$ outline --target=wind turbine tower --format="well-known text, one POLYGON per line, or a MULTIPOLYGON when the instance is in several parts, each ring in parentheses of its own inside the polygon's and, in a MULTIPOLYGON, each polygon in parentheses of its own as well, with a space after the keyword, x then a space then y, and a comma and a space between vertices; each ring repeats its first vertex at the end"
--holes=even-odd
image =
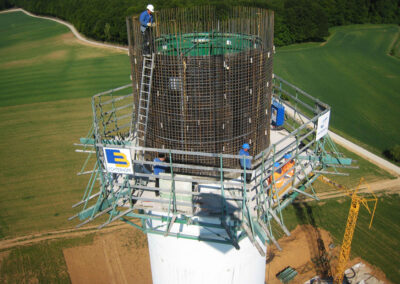
POLYGON ((275 50, 273 42, 274 16, 272 11, 256 8, 235 7, 221 12, 212 7, 191 7, 162 10, 154 13, 155 24, 143 37, 138 17, 127 17, 127 24, 131 70, 131 84, 95 95, 92 99, 93 127, 87 138, 81 138, 79 152, 89 153, 88 161, 94 156, 94 169, 80 171, 91 176, 83 197, 74 207, 80 206, 80 212, 74 216, 84 221, 81 226, 99 217, 107 217, 101 228, 117 220, 128 223, 147 234, 153 283, 265 283, 266 248, 271 244, 279 246, 274 237, 274 227, 290 235, 282 217, 282 211, 300 194, 316 198, 312 183, 322 173, 329 173, 333 166, 350 164, 351 160, 341 157, 327 134, 330 112, 330 107, 273 74, 273 58, 275 50), (250 145, 249 156, 238 155, 244 142, 250 145), (249 161, 252 168, 241 168, 239 163, 249 161), (155 175, 153 167, 161 167, 165 172, 155 175), (155 160, 161 154, 166 157, 165 161, 155 160))

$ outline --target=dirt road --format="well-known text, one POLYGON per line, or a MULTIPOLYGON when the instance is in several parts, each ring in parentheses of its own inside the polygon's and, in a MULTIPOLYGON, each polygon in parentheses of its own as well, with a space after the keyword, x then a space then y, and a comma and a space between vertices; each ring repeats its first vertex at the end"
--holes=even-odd
POLYGON ((4 13, 17 12, 22 12, 32 17, 55 21, 68 27, 78 40, 86 44, 88 44, 94 46, 102 47, 120 50, 126 52, 128 52, 128 48, 124 46, 120 46, 96 41, 88 39, 78 32, 75 27, 71 24, 65 21, 52 17, 38 16, 31 13, 21 8, 15 8, 17 9, 12 9, 1 11, 0 14, 4 13))
POLYGON ((395 175, 396 176, 400 176, 400 167, 372 153, 358 145, 331 131, 328 132, 331 138, 338 144, 342 146, 348 150, 362 157, 370 162, 391 173, 395 175))
MULTIPOLYGON (((382 180, 372 183, 368 184, 368 187, 364 185, 361 186, 358 192, 361 193, 365 193, 372 192, 376 194, 379 193, 396 193, 400 194, 400 178, 395 179, 382 180)), ((345 196, 347 195, 346 193, 333 189, 332 191, 324 192, 317 194, 317 197, 321 200, 323 200, 345 196)), ((308 198, 297 202, 309 202, 314 200, 315 199, 308 198)))
MULTIPOLYGON (((17 246, 34 244, 43 241, 53 239, 68 238, 82 236, 89 234, 94 233, 98 230, 98 226, 87 226, 82 228, 76 229, 66 229, 62 230, 45 232, 41 233, 34 234, 8 239, 0 240, 0 250, 9 249, 17 246)), ((125 228, 131 228, 131 226, 127 224, 123 223, 113 223, 102 229, 102 231, 108 232, 118 230, 125 228)))

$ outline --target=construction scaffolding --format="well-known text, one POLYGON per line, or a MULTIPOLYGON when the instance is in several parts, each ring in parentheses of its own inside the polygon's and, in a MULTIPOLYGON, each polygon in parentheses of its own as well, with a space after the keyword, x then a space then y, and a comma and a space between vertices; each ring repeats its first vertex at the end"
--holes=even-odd
MULTIPOLYGON (((319 175, 329 173, 340 174, 339 169, 350 165, 351 161, 340 154, 327 134, 321 138, 317 137, 319 119, 330 112, 330 107, 277 76, 273 76, 272 87, 272 100, 278 102, 285 107, 285 122, 282 128, 271 131, 270 145, 248 157, 220 152, 204 152, 167 148, 144 147, 137 144, 137 113, 132 102, 136 93, 115 95, 128 90, 129 85, 96 95, 92 99, 93 117, 93 127, 87 138, 81 138, 77 152, 89 153, 88 161, 93 154, 96 161, 93 169, 86 170, 87 161, 79 174, 89 174, 90 178, 82 200, 73 206, 80 207, 80 212, 70 218, 78 217, 85 221, 77 226, 81 226, 101 216, 109 215, 100 228, 118 220, 126 222, 146 233, 163 235, 210 242, 229 244, 239 249, 241 239, 248 237, 262 254, 260 243, 272 242, 279 246, 275 240, 273 228, 279 227, 284 232, 290 236, 282 217, 282 211, 300 194, 317 199, 312 184, 319 175), (124 160, 130 163, 132 172, 124 174, 110 172, 107 167, 107 158, 104 153, 111 150, 115 152, 126 151, 125 157, 130 153, 132 158, 124 160), (207 234, 191 234, 170 230, 174 224, 207 228, 207 234), (240 159, 251 159, 252 170, 241 169, 236 166, 240 159), (142 157, 152 157, 158 153, 165 153, 169 159, 165 162, 157 162, 142 157), (154 175, 151 168, 156 165, 168 167, 167 174, 154 175), (220 164, 211 166, 196 162, 212 158, 220 164), (252 174, 251 182, 241 178, 242 174, 252 174), (160 178, 160 187, 155 187, 155 178, 160 178), (162 225, 153 226, 151 221, 155 220, 162 225), (179 157, 183 156, 188 158, 183 164, 179 157), (288 160, 283 157, 288 153, 292 154, 288 160), (184 170, 190 170, 191 174, 183 174, 184 170), (203 174, 193 174, 197 171, 203 174)), ((271 121, 264 121, 264 127, 268 128, 271 121)))

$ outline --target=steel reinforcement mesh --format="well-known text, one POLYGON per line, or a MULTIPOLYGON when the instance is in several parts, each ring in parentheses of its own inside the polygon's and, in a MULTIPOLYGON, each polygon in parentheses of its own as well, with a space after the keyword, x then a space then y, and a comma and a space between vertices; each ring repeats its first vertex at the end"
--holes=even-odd
MULTIPOLYGON (((147 30, 145 36, 140 30, 140 24, 137 17, 127 18, 130 54, 135 105, 139 105, 140 90, 143 60, 143 54, 150 46, 150 52, 154 54, 154 66, 146 138, 145 147, 161 148, 213 153, 238 154, 242 144, 246 142, 251 145, 250 154, 254 156, 269 146, 269 128, 272 85, 273 40, 273 12, 264 9, 236 7, 218 16, 212 7, 195 7, 191 8, 162 10, 154 14, 155 26, 147 30)), ((219 166, 219 159, 191 156, 175 156, 173 162, 192 163, 202 165, 219 166)), ((224 161, 224 167, 237 167, 240 163, 231 159, 224 161)), ((136 107, 136 118, 140 112, 136 107)))

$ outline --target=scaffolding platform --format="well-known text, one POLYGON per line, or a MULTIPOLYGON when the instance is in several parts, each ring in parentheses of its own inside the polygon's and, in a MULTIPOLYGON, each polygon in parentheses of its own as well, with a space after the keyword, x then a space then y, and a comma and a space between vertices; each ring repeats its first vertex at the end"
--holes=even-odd
POLYGON ((170 235, 181 238, 228 244, 238 248, 241 239, 248 237, 257 248, 261 244, 272 242, 279 246, 275 241, 272 223, 276 223, 282 231, 289 235, 282 216, 282 211, 300 194, 317 199, 312 183, 322 172, 338 172, 336 166, 347 166, 350 159, 345 159, 338 151, 327 134, 320 137, 319 128, 320 120, 330 114, 330 107, 279 77, 273 76, 273 99, 285 107, 285 122, 281 130, 271 130, 267 148, 251 156, 243 156, 220 153, 208 153, 139 146, 136 140, 134 112, 131 111, 133 94, 118 95, 114 94, 126 90, 126 86, 95 95, 92 100, 94 119, 92 131, 76 145, 80 147, 77 152, 89 153, 88 161, 94 154, 96 161, 93 170, 86 170, 87 161, 79 174, 91 175, 82 200, 73 207, 81 207, 80 212, 71 218, 79 217, 83 222, 77 226, 81 226, 107 213, 108 218, 101 228, 117 220, 125 221, 147 233, 170 235), (105 150, 122 153, 130 167, 128 173, 116 173, 108 170, 105 150), (179 161, 175 157, 187 156, 186 161, 197 160, 214 159, 219 166, 211 166, 179 161), (251 159, 252 170, 241 169, 239 165, 240 159, 251 159), (194 227, 212 229, 213 233, 208 232, 205 237, 192 232, 194 227), (155 162, 147 157, 155 157, 159 153, 164 153, 168 159, 164 162, 155 162), (151 169, 155 166, 167 167, 167 173, 155 175, 151 169), (248 184, 243 177, 251 173, 251 180, 248 184), (159 189, 155 185, 155 178, 159 178, 159 189))

